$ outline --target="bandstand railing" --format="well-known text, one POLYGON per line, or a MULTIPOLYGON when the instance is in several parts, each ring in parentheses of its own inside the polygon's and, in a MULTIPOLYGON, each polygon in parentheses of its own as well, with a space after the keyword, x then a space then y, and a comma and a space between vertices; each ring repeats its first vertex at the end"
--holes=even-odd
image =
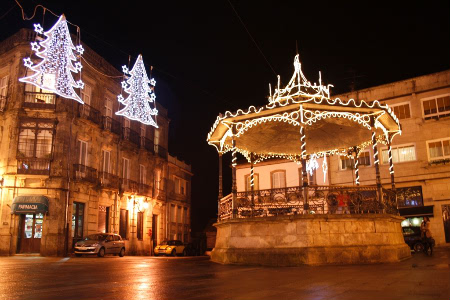
POLYGON ((316 185, 308 187, 308 195, 307 203, 304 199, 303 186, 281 188, 251 191, 237 192, 236 197, 236 202, 233 206, 233 198, 231 193, 219 201, 219 221, 232 218, 261 217, 283 215, 310 214, 354 214, 377 213, 397 213, 396 194, 390 190, 382 189, 382 197, 378 197, 378 190, 376 186, 320 186, 316 185))

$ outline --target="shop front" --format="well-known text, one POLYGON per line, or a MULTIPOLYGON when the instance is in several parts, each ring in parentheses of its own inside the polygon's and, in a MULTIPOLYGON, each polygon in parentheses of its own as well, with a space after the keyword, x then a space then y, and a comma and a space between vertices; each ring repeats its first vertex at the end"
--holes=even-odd
POLYGON ((44 218, 48 211, 49 202, 47 197, 43 196, 17 196, 13 201, 11 209, 12 214, 19 215, 19 225, 17 249, 16 253, 40 253, 40 248, 43 230, 44 218))

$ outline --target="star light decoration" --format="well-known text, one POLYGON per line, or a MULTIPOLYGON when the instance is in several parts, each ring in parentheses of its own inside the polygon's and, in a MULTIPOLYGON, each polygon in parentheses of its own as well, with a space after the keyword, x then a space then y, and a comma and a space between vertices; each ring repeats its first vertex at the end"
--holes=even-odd
POLYGON ((126 80, 121 83, 125 92, 129 94, 126 100, 120 93, 118 96, 118 100, 120 103, 125 105, 125 107, 117 112, 116 115, 121 115, 131 120, 135 120, 147 125, 150 125, 158 128, 156 121, 156 117, 158 113, 158 109, 150 107, 150 103, 155 103, 156 97, 154 91, 154 87, 157 83, 153 78, 149 79, 146 72, 144 63, 141 55, 139 55, 131 71, 125 66, 122 67, 123 73, 127 75, 126 80))
POLYGON ((24 65, 36 73, 19 79, 20 82, 28 83, 38 87, 52 92, 65 98, 72 99, 84 104, 79 95, 75 92, 74 88, 84 89, 84 84, 81 80, 75 81, 72 74, 81 72, 82 66, 75 55, 74 51, 81 55, 84 51, 83 47, 79 45, 75 47, 72 41, 65 16, 61 15, 59 19, 51 29, 45 32, 40 24, 34 24, 36 32, 47 37, 43 41, 31 43, 32 49, 38 57, 42 59, 39 63, 35 65, 30 57, 24 58, 24 65))

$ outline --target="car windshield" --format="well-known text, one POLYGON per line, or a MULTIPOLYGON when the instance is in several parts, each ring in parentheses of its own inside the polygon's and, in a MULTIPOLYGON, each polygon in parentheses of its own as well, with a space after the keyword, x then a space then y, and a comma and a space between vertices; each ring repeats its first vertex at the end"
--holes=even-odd
POLYGON ((89 240, 102 241, 106 239, 108 235, 104 234, 92 234, 88 236, 87 236, 85 240, 89 240))
POLYGON ((171 246, 176 245, 175 240, 171 240, 167 241, 163 241, 161 244, 162 245, 167 245, 171 246))

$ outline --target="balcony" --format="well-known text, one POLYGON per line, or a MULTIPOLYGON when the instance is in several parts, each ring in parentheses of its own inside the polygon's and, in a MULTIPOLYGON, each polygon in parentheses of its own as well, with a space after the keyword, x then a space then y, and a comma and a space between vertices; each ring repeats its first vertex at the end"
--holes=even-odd
POLYGON ((17 166, 17 174, 21 174, 42 175, 49 175, 50 165, 50 159, 40 158, 18 158, 17 161, 18 165, 17 166))
POLYGON ((139 183, 138 186, 138 193, 141 195, 152 197, 152 187, 148 185, 143 183, 139 183))
POLYGON ((78 164, 74 164, 73 173, 73 178, 76 180, 86 181, 92 183, 97 183, 97 170, 93 168, 84 165, 78 164))
POLYGON ((138 184, 137 182, 129 179, 122 178, 120 179, 121 183, 121 191, 124 192, 134 193, 138 193, 139 189, 138 184))
POLYGON ((141 137, 141 148, 143 148, 152 153, 154 153, 155 149, 153 141, 147 138, 143 137, 141 137))
POLYGON ((99 110, 95 109, 92 107, 86 104, 78 104, 78 117, 86 119, 98 125, 102 125, 102 117, 99 110))
POLYGON ((121 133, 121 125, 119 121, 113 119, 113 118, 105 116, 103 116, 102 119, 102 129, 107 130, 118 135, 122 134, 121 133))
POLYGON ((134 144, 139 147, 141 143, 139 133, 127 127, 123 127, 122 130, 122 135, 123 139, 128 141, 134 144))
POLYGON ((56 104, 55 106, 56 100, 56 95, 52 93, 47 93, 29 92, 25 92, 25 99, 23 105, 24 108, 37 109, 44 109, 55 110, 56 104))
POLYGON ((110 173, 104 172, 99 172, 99 180, 102 187, 107 188, 118 189, 119 187, 119 180, 118 176, 114 175, 110 173))
POLYGON ((155 148, 155 153, 159 156, 164 159, 167 159, 167 150, 160 145, 157 145, 156 143, 155 148))

